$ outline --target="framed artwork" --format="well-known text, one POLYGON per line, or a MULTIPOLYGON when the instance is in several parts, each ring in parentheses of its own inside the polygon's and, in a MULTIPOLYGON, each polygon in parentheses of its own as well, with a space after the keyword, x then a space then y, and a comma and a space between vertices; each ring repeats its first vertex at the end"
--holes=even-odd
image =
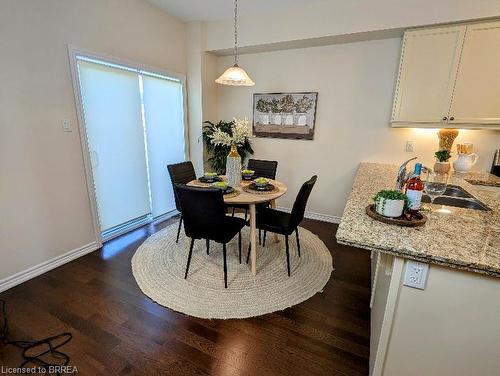
POLYGON ((294 93, 255 93, 253 97, 253 134, 258 137, 312 140, 314 136, 314 131, 316 116, 316 112, 318 92, 296 92, 294 93))

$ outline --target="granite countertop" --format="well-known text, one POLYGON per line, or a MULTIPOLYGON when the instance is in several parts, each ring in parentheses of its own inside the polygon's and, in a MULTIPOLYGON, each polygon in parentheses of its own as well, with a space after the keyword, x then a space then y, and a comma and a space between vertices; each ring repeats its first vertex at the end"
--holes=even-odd
POLYGON ((492 174, 486 172, 476 171, 471 171, 466 173, 454 173, 455 177, 462 178, 471 184, 476 185, 483 185, 487 186, 500 187, 500 178, 492 174))
MULTIPOLYGON (((483 193, 459 176, 453 175, 449 184, 459 185, 489 207, 492 211, 482 211, 445 206, 446 213, 435 213, 436 218, 429 219, 424 227, 408 228, 385 224, 370 218, 365 212, 366 206, 373 202, 372 198, 380 189, 394 189, 398 166, 378 163, 361 163, 359 167, 336 235, 339 243, 370 250, 379 251, 406 258, 500 277, 500 202, 483 193)), ((439 209, 442 205, 433 205, 433 209, 439 209)))

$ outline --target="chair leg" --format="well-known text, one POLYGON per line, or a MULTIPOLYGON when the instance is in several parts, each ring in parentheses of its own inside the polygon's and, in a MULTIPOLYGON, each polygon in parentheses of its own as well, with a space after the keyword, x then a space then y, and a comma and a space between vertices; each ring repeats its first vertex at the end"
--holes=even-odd
POLYGON ((247 221, 248 213, 248 209, 245 209, 245 223, 247 221))
POLYGON ((263 240, 263 244, 261 244, 265 247, 266 240, 266 236, 267 232, 268 231, 264 230, 263 240))
POLYGON ((239 231, 238 235, 238 239, 239 255, 239 262, 241 265, 242 259, 242 240, 241 231, 239 231))
POLYGON ((288 276, 290 277, 290 264, 289 249, 289 245, 288 236, 285 236, 286 253, 287 261, 288 276))
POLYGON ((233 206, 232 213, 232 217, 236 216, 235 215, 235 209, 233 206))
POLYGON ((179 242, 179 238, 182 224, 183 218, 182 213, 181 215, 178 228, 176 242, 177 243, 179 242))
POLYGON ((209 244, 209 239, 206 239, 206 252, 208 256, 209 254, 209 246, 210 242, 209 244))
POLYGON ((246 261, 247 265, 248 264, 250 256, 251 250, 251 242, 249 242, 248 251, 246 261))
POLYGON ((225 288, 227 288, 227 269, 226 252, 226 243, 223 243, 223 249, 224 273, 224 280, 225 288))
POLYGON ((194 243, 194 238, 191 238, 191 240, 189 252, 187 264, 185 274, 185 279, 187 279, 188 272, 191 260, 192 254, 194 243))
POLYGON ((299 237, 298 226, 295 231, 296 235, 297 247, 298 252, 298 256, 301 257, 300 248, 300 242, 299 237))
POLYGON ((259 237, 258 242, 259 240, 259 245, 263 244, 262 243, 261 238, 261 229, 259 229, 259 237))

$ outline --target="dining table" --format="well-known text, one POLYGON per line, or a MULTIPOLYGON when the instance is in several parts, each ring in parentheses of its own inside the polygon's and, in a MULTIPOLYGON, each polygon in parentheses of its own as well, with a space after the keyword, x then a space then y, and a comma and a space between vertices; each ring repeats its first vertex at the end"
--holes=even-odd
MULTIPOLYGON (((253 275, 257 275, 257 239, 256 216, 256 205, 261 204, 269 203, 272 208, 276 208, 276 200, 287 192, 287 186, 283 183, 277 180, 269 179, 269 183, 275 188, 269 191, 259 191, 250 189, 251 180, 241 180, 240 185, 233 187, 234 191, 224 195, 224 203, 230 206, 233 205, 248 205, 249 209, 250 238, 251 260, 251 270, 253 275)), ((194 186, 209 187, 212 184, 203 182, 197 179, 190 182, 186 185, 194 186)), ((227 181, 226 176, 221 176, 223 181, 227 181)), ((276 235, 274 241, 279 241, 276 235)))

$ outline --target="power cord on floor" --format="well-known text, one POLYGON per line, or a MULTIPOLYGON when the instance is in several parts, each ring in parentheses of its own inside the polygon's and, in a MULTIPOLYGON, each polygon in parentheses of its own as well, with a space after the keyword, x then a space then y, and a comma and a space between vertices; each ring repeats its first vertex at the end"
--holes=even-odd
POLYGON ((6 310, 6 302, 0 299, 0 343, 7 345, 11 345, 23 350, 22 353, 23 361, 18 368, 24 368, 30 364, 39 367, 45 371, 45 373, 54 372, 57 376, 61 376, 60 368, 68 365, 70 360, 69 355, 57 350, 72 339, 72 334, 67 332, 61 334, 37 341, 17 341, 9 339, 7 315, 6 310), (52 358, 57 363, 52 363, 48 358, 52 358))

